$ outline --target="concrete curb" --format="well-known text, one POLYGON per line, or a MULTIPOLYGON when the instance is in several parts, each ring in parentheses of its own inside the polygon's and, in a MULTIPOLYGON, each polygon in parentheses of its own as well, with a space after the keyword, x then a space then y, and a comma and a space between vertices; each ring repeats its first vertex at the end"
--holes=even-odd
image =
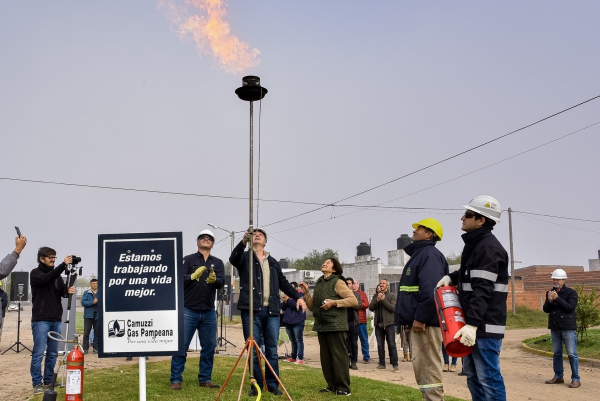
MULTIPOLYGON (((553 358, 553 353, 551 352, 541 350, 533 348, 527 345, 523 341, 522 346, 523 350, 530 353, 551 358, 553 358)), ((585 358, 579 357, 579 365, 584 364, 588 366, 595 367, 600 367, 600 360, 589 358, 585 358)), ((563 354, 563 360, 568 360, 568 356, 563 354)))

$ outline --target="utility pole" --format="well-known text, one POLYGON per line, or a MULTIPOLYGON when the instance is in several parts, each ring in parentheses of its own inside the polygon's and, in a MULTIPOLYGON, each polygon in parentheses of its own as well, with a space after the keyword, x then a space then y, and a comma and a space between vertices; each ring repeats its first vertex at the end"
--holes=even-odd
POLYGON ((514 258, 513 245, 512 222, 512 211, 510 207, 508 208, 509 228, 510 254, 511 270, 511 287, 512 309, 512 314, 515 315, 516 313, 515 286, 514 277, 514 258))

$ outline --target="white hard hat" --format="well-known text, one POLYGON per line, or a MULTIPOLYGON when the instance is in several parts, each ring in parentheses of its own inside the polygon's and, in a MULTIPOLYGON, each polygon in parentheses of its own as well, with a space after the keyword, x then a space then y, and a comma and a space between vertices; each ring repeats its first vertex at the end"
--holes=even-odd
POLYGON ((462 206, 467 209, 489 218, 496 222, 500 222, 500 218, 502 210, 500 205, 498 201, 494 198, 490 196, 486 195, 474 197, 467 205, 462 206))
POLYGON ((567 279, 567 273, 562 269, 557 269, 553 271, 551 278, 554 279, 567 279))
POLYGON ((201 236, 204 235, 208 235, 212 238, 213 242, 215 241, 215 237, 212 231, 208 229, 204 229, 206 230, 202 230, 197 237, 197 242, 201 236))

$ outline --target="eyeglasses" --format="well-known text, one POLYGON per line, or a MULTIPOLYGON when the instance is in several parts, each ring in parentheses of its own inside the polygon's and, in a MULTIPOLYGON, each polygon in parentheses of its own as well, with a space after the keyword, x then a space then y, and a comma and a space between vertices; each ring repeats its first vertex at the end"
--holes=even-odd
POLYGON ((465 210, 464 217, 467 219, 472 218, 476 216, 476 214, 468 210, 466 212, 465 210))
POLYGON ((198 241, 204 240, 208 240, 212 242, 213 242, 212 236, 211 238, 209 235, 203 235, 198 237, 198 241))

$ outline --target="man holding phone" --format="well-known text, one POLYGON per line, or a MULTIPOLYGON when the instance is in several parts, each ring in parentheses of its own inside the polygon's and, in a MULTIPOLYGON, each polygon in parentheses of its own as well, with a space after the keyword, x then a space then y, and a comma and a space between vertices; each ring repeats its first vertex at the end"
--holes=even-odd
POLYGON ((6 256, 0 263, 0 280, 8 276, 13 270, 17 264, 18 259, 22 251, 26 245, 27 241, 26 237, 22 236, 18 227, 15 227, 18 235, 15 239, 15 247, 14 251, 6 256))

